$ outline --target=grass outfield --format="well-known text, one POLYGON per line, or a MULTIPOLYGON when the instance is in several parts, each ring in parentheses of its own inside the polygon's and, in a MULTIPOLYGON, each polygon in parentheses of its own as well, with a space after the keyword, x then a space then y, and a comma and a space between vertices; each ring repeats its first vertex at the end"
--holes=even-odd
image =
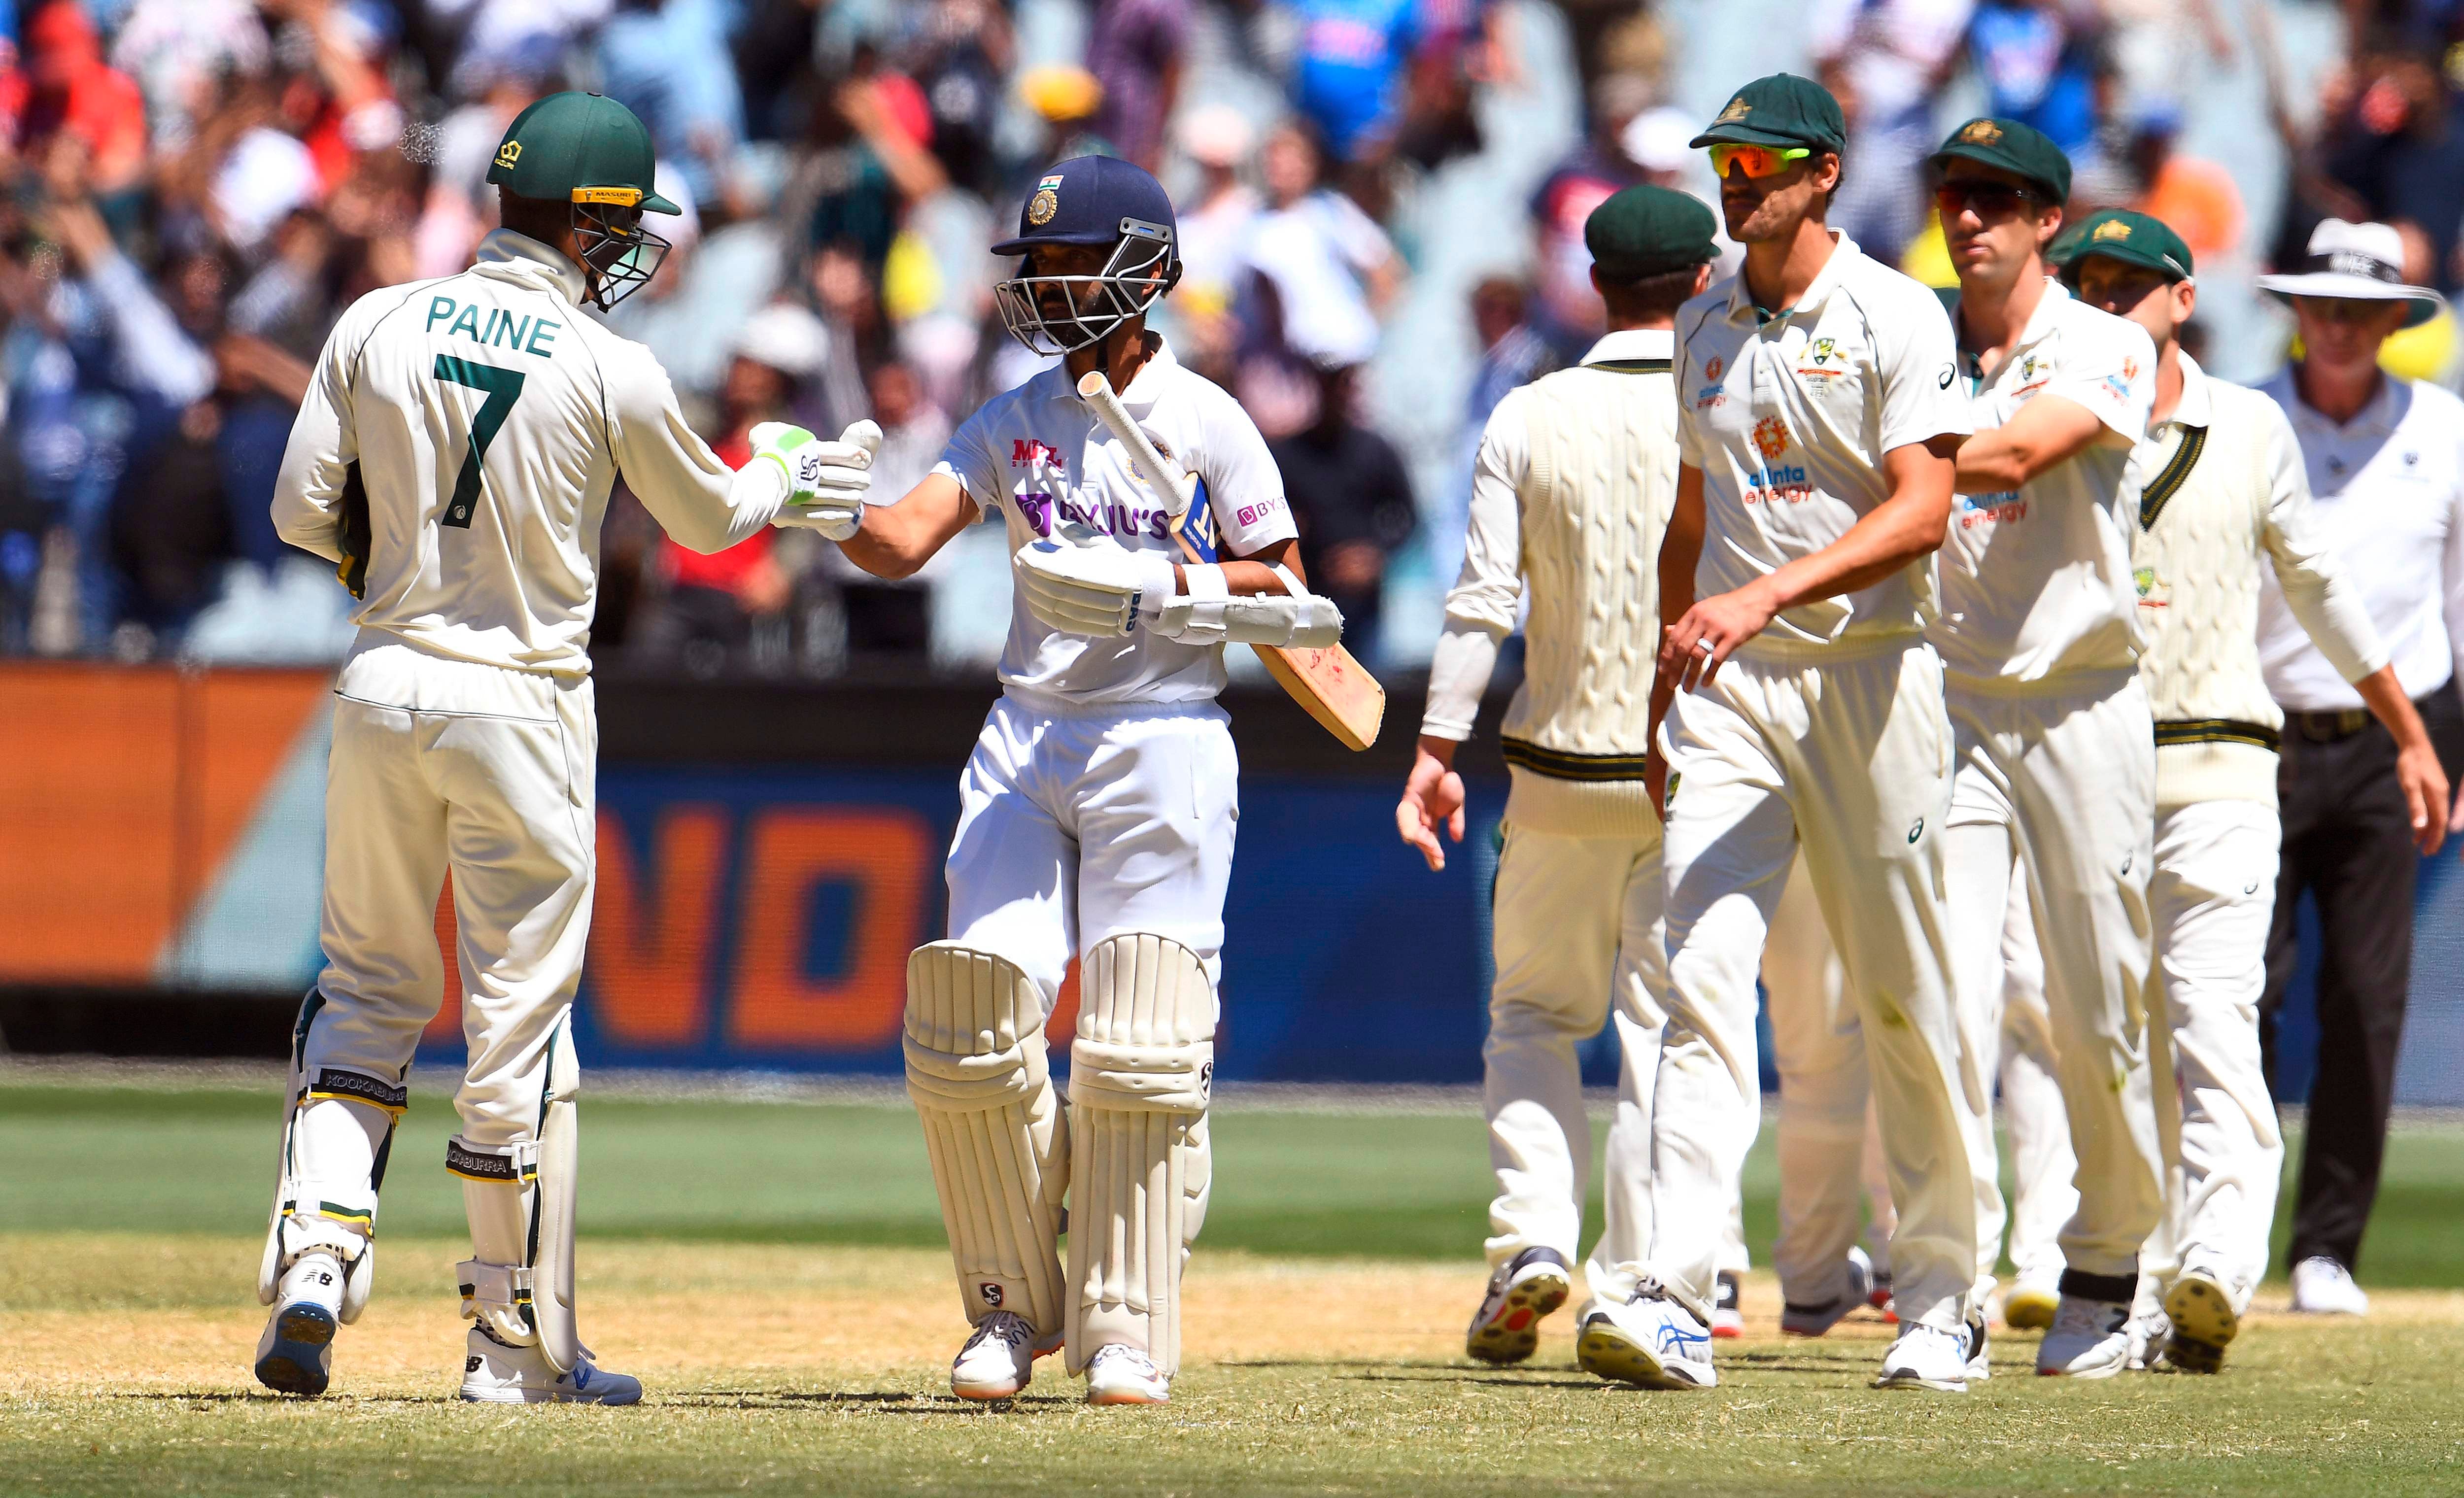
MULTIPOLYGON (((1719 1391, 1673 1396, 1605 1386, 1574 1370, 1564 1314, 1530 1366, 1499 1373, 1461 1357, 1461 1324, 1478 1291, 1487 1178, 1479 1119, 1463 1113, 1326 1113, 1228 1109, 1218 1118, 1218 1188, 1190 1279, 1189 1361, 1167 1408, 1090 1412, 1052 1366, 1014 1407, 976 1409, 949 1399, 943 1377, 959 1322, 913 1117, 894 1106, 593 1100, 586 1107, 583 1327, 610 1366, 644 1376, 651 1398, 640 1411, 471 1409, 450 1401, 459 1346, 450 1265, 461 1256, 459 1194, 439 1164, 451 1112, 423 1094, 398 1141, 376 1300, 339 1344, 335 1398, 306 1405, 263 1395, 246 1370, 262 1313, 250 1295, 273 1151, 271 1091, 128 1090, 5 1084, 0 1095, 0 1493, 1131 1492, 1493 1493, 1624 1491, 1669 1483, 1687 1492, 2243 1492, 2388 1495, 2457 1491, 2464 1454, 2464 1295, 2435 1289, 2464 1278, 2464 1129, 2418 1129, 2400 1135, 2364 1276, 2379 1302, 2368 1322, 2329 1325, 2258 1316, 2220 1379, 2140 1376, 2080 1386, 2026 1377, 2033 1338, 1996 1342, 1996 1377, 1964 1399, 1866 1390, 1889 1329, 1861 1320, 1815 1344, 1775 1337, 1776 1286, 1749 1283, 1749 1337, 1723 1350, 1719 1391)), ((1750 1236, 1768 1243, 1771 1182, 1766 1145, 1749 1178, 1750 1236)))

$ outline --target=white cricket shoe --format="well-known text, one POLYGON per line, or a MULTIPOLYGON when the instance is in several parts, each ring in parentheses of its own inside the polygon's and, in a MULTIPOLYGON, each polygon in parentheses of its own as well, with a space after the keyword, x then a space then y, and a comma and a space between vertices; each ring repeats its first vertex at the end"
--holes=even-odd
POLYGON ((2043 1330, 2052 1327, 2060 1301, 2057 1278, 2049 1279, 2023 1274, 2002 1298, 2002 1318, 2007 1328, 2013 1330, 2043 1330))
POLYGON ((2161 1356, 2174 1332, 2172 1326, 2162 1306, 2137 1309, 2124 1328, 2129 1346, 2124 1367, 2130 1371, 2172 1371, 2161 1364, 2161 1356))
POLYGON ((1873 1386, 1881 1389, 1918 1388, 1949 1393, 1968 1392, 1971 1341, 1969 1329, 1951 1331, 1918 1323, 1905 1326, 1887 1353, 1873 1386))
POLYGON ((2039 1376, 2100 1378, 2112 1377, 2127 1367, 2131 1355, 2130 1304, 2126 1301, 2103 1301, 2067 1292, 2060 1297, 2054 1322, 2039 1346, 2036 1371, 2039 1376))
POLYGON ((1838 1293, 1829 1300, 1817 1303, 1785 1302, 1782 1310, 1781 1330, 1787 1336, 1820 1337, 1851 1312, 1873 1303, 1874 1276, 1870 1260, 1862 1248, 1851 1245, 1842 1262, 1838 1293))
POLYGON ((2233 1297, 2222 1279, 2205 1266, 2194 1265, 2184 1269, 2165 1297, 2164 1308, 2169 1333, 2161 1349, 2161 1366, 2191 1374, 2218 1374, 2227 1346, 2237 1334, 2240 1317, 2233 1306, 2233 1297))
POLYGON ((257 1380, 275 1391, 304 1397, 319 1397, 328 1388, 333 1342, 339 1323, 346 1270, 333 1254, 310 1250, 281 1274, 275 1308, 259 1339, 253 1370, 257 1380))
POLYGON ((1156 1368, 1146 1352, 1121 1344, 1108 1344, 1095 1350, 1085 1370, 1088 1385, 1086 1400, 1089 1405, 1160 1404, 1169 1400, 1169 1379, 1156 1368))
POLYGON ((467 1333, 465 1373, 458 1395, 462 1401, 506 1403, 580 1402, 628 1406, 640 1401, 644 1388, 637 1378, 597 1368, 585 1348, 570 1373, 560 1373, 539 1346, 517 1347, 502 1343, 475 1325, 467 1333))
POLYGON ((1500 1366, 1527 1361, 1537 1348, 1539 1322, 1563 1305, 1571 1289, 1571 1274, 1564 1257, 1552 1248, 1536 1246, 1524 1249, 1493 1273, 1481 1305, 1466 1333, 1466 1353, 1470 1357, 1500 1366))
POLYGON ((1626 1304, 1597 1303, 1586 1313, 1577 1333, 1576 1349, 1579 1365, 1599 1377, 1654 1388, 1679 1390, 1713 1387, 1718 1382, 1712 1363, 1709 1328, 1683 1306, 1664 1296, 1655 1282, 1645 1281, 1626 1304))
POLYGON ((1967 1377, 1970 1381, 1990 1379, 1991 1376, 1989 1355, 1990 1336, 1988 1321, 1981 1311, 1974 1314, 1966 1325, 1969 1351, 1967 1364, 1967 1377))
POLYGON ((2297 1263, 2292 1273, 2292 1310, 2298 1313, 2366 1315, 2369 1299, 2354 1281, 2349 1270, 2339 1262, 2322 1256, 2315 1256, 2297 1263))
POLYGON ((1745 1325, 1742 1310, 1742 1289, 1741 1275, 1731 1271, 1720 1271, 1716 1277, 1716 1296, 1710 1326, 1711 1336, 1720 1339, 1736 1339, 1744 1336, 1745 1325))
POLYGON ((961 1399, 987 1400, 1013 1398, 1030 1383, 1034 1359, 1058 1348, 1062 1339, 1058 1333, 1039 1344, 1029 1324, 1013 1311, 995 1311, 979 1323, 952 1363, 951 1391, 961 1399))

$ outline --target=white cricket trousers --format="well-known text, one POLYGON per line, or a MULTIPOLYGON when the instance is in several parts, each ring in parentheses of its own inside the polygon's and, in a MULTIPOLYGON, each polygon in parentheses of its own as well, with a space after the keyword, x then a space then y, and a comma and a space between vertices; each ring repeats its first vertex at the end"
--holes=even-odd
MULTIPOLYGON (((1614 1026, 1620 1061, 1616 1110, 1605 1148, 1604 1228, 1584 1267, 1591 1297, 1619 1303, 1631 1297, 1649 1251, 1651 1216, 1649 1165, 1651 1091, 1656 1080, 1665 976, 1661 835, 1582 837, 1507 826, 1496 870, 1492 924, 1496 972, 1484 1053, 1485 1104, 1496 1186, 1485 1250, 1493 1267, 1529 1247, 1547 1247, 1575 1263, 1594 1145, 1583 1099, 1577 1047, 1607 1024, 1614 1026)), ((1747 1264, 1740 1222, 1724 1245, 1720 1269, 1743 1271, 1747 1264)))
POLYGON ((1982 1225, 1977 1278, 1990 1284, 2001 1215, 1990 1105, 1991 1082, 2001 1058, 2004 1014, 2003 936, 2015 865, 2024 868, 2044 970, 2046 1011, 2077 1165, 2078 1208, 2058 1238, 2068 1277, 2095 1277, 2079 1287, 2101 1299, 2130 1299, 2141 1246, 2163 1211, 2162 1171, 2145 1038, 2144 993, 2152 946, 2146 890, 2153 857, 2154 751, 2152 718, 2136 673, 2086 692, 2011 694, 1954 687, 1947 699, 1960 752, 1947 843, 1951 913, 1977 1214, 1982 1225))
POLYGON ((486 1148, 531 1142, 538 1125, 550 1041, 571 1006, 583 962, 594 891, 596 725, 591 682, 441 658, 380 633, 363 632, 339 677, 326 798, 321 945, 325 963, 305 1015, 304 1066, 309 1077, 329 1067, 402 1083, 422 1029, 436 1013, 446 990, 434 922, 442 883, 451 869, 467 1072, 455 1098, 465 1140, 486 1148))
POLYGON ((1214 703, 1109 705, 1073 709, 1004 695, 994 704, 960 779, 960 815, 946 863, 950 939, 1009 958, 1033 980, 1047 1016, 1074 955, 1114 935, 1143 931, 1171 937, 1200 957, 1211 980, 1220 980, 1223 910, 1237 830, 1239 768, 1225 712, 1214 703))
POLYGON ((2156 870, 2150 888, 2158 955, 2149 1026, 2159 1121, 2168 1170, 2166 1219, 2150 1239, 2142 1269, 2160 1286, 2194 1264, 2214 1271, 2243 1311, 2267 1267, 2284 1147, 2261 1059, 2256 1007, 2265 983, 2265 950, 2274 910, 2280 826, 2275 806, 2249 801, 2209 801, 2161 810, 2155 826, 2156 870))
POLYGON ((1721 1228, 1759 1102, 1755 981, 1771 919, 1799 847, 1862 1024, 1893 1199, 1901 1213, 1892 1256, 1900 1318, 1949 1330, 1962 1325, 1974 1267, 1976 1219, 1960 1103, 1957 1026, 1949 986, 1941 830, 1949 797, 1950 745, 1938 656, 1920 641, 1899 638, 1803 650, 1761 640, 1725 665, 1709 688, 1678 696, 1664 729, 1672 771, 1665 833, 1669 1007, 1652 1112, 1653 1273, 1672 1296, 1707 1320, 1721 1228))

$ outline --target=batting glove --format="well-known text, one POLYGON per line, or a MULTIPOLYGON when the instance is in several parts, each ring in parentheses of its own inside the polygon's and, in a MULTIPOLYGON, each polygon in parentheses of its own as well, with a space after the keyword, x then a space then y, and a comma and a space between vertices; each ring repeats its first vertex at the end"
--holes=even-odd
POLYGON ((1142 619, 1151 625, 1175 594, 1173 564, 1167 555, 1156 551, 1130 551, 1109 537, 1094 536, 1080 545, 1045 538, 1028 543, 1014 555, 1014 571, 1021 595, 1035 618, 1057 631, 1089 637, 1116 637, 1130 633, 1142 619))
POLYGON ((775 422, 758 424, 748 433, 754 459, 776 462, 788 478, 791 495, 773 524, 813 529, 833 541, 847 540, 860 529, 866 496, 871 482, 869 466, 881 439, 881 429, 869 419, 850 425, 836 442, 823 441, 806 429, 775 422))

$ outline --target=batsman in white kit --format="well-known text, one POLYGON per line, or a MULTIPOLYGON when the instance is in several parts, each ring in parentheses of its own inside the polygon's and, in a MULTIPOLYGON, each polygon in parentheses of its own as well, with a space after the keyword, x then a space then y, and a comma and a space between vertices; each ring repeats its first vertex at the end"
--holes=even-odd
POLYGON ((2436 850, 2448 787, 2434 749, 2362 597, 2317 519, 2298 437, 2285 410, 2265 393, 2215 379, 2180 347, 2179 332, 2196 309, 2191 252, 2167 225, 2143 213, 2108 209, 2082 223, 2065 270, 2084 300, 2139 323, 2160 349, 2152 430, 2137 451, 2134 581, 2148 649, 2140 665, 2155 716, 2157 818, 2152 892, 2157 964, 2148 1005, 2160 1130, 2168 1168, 2166 1215, 2142 1254, 2142 1303, 2133 1327, 2151 1367, 2217 1373, 2267 1267, 2284 1148, 2262 1062, 2258 1020, 2281 839, 2276 785, 2282 715, 2261 672, 2258 637, 2264 572, 2304 634, 2387 727, 2399 748, 2399 775, 2412 794, 2423 852, 2436 850))
MULTIPOLYGON (((1488 419, 1476 462, 1465 559, 1435 652, 1419 747, 1397 812, 1400 833, 1438 870, 1445 863, 1440 827, 1460 843, 1464 831, 1464 785, 1453 766, 1458 744, 1469 738, 1500 648, 1527 596, 1526 675, 1503 724, 1503 750, 1512 774, 1492 902, 1496 972, 1482 1059, 1496 1195, 1490 1208, 1489 1284, 1465 1336, 1469 1356, 1507 1365, 1533 1355, 1541 1324, 1570 1294, 1594 1149, 1575 1046, 1611 1023, 1619 1048, 1618 1098, 1606 1147, 1604 1227, 1585 1266, 1584 1323, 1595 1302, 1630 1300, 1650 1244, 1649 1117, 1665 991, 1660 819, 1645 779, 1649 705, 1658 640, 1657 558, 1673 506, 1678 466, 1671 330, 1677 307, 1707 285, 1717 226, 1707 209, 1688 194, 1643 185, 1614 194, 1590 214, 1584 231, 1610 327, 1579 364, 1508 393, 1488 419)), ((1588 1340, 1577 1334, 1577 1357, 1593 1368, 1588 1340)), ((1621 1378, 1621 1359, 1592 1371, 1621 1378)))
POLYGON ((1940 841, 1951 768, 1939 661, 1921 636, 1951 496, 1954 452, 1971 425, 1955 381, 1951 330, 1933 293, 1872 259, 1823 222, 1846 138, 1838 101, 1814 81, 1782 73, 1746 85, 1694 144, 1710 147, 1729 235, 1747 246, 1743 270, 1681 309, 1676 322, 1681 462, 1677 504, 1658 567, 1665 630, 1654 695, 1663 725, 1668 1012, 1651 1113, 1653 1246, 1633 1298, 1585 1325, 1642 1382, 1676 1389, 1715 1384, 1708 1328, 1727 1198, 1759 1110, 1755 980, 1774 909, 1799 848, 1860 1015, 1898 1224, 1891 1253, 1902 1334, 1883 1358, 1880 1385, 1964 1392, 1979 1340, 1969 1317, 1977 1229, 1961 1112, 1940 841))
POLYGON ((974 1399, 1008 1399, 1029 1384, 1034 1358, 1063 1346, 1092 1404, 1163 1402, 1180 1359, 1180 1275, 1206 1209, 1210 1174, 1207 1130, 1225 898, 1238 816, 1237 760, 1222 708, 1224 643, 1325 648, 1340 637, 1340 614, 1299 582, 1293 520, 1265 439, 1228 393, 1179 365, 1144 316, 1180 274, 1173 207, 1159 183, 1127 161, 1082 156, 1048 168, 996 254, 1023 256, 1020 274, 996 288, 1005 325, 1031 351, 1064 360, 985 405, 959 428, 934 473, 896 503, 872 508, 841 546, 856 564, 885 578, 908 575, 969 524, 998 517, 1014 547, 1014 620, 999 671, 1002 690, 960 779, 961 811, 946 865, 950 936, 912 954, 904 1043, 910 1091, 920 1114, 970 1333, 952 1365, 953 1393, 974 1399), (1048 1073, 1045 1027, 1073 956, 1082 961, 1066 1115, 1048 1073), (1111 413, 1189 474, 1190 490, 1160 494, 1105 412, 1111 413), (1223 560, 1178 564, 1182 542, 1210 558, 1223 560), (1066 1272, 1055 1246, 1067 1221, 1070 1244, 1066 1272))
POLYGON ((649 132, 625 106, 592 94, 557 93, 516 117, 491 166, 505 227, 488 235, 469 272, 370 293, 345 312, 324 347, 285 452, 272 510, 283 540, 333 561, 356 598, 359 632, 339 675, 328 779, 321 971, 295 1028, 274 1209, 257 1287, 270 1315, 253 1371, 268 1387, 304 1396, 326 1390, 337 1326, 358 1320, 371 1288, 379 1199, 415 1044, 445 992, 433 918, 449 869, 458 935, 457 987, 470 1057, 445 1165, 461 1179, 473 1252, 457 1269, 468 1331, 461 1399, 486 1402, 637 1402, 639 1380, 597 1368, 577 1335, 573 1289, 579 1072, 569 1014, 585 951, 595 874, 595 722, 587 646, 595 604, 600 524, 616 476, 687 546, 715 552, 772 523, 853 523, 877 431, 865 423, 835 445, 783 425, 755 429, 755 461, 732 473, 687 426, 654 357, 588 319, 649 279, 668 248, 641 217, 677 209, 654 193, 649 132))
POLYGON ((1979 430, 1958 454, 1961 505, 1942 555, 1942 612, 1927 633, 1945 661, 1958 762, 1946 850, 1980 1223, 1979 1296, 1989 1292, 2003 1219, 1989 1105, 2003 1046, 2003 940, 2014 867, 2024 867, 2044 969, 2044 1002, 2077 1163, 2078 1204, 2058 1238, 2063 1260, 2057 1310, 2036 1355, 2039 1375, 2102 1378, 2125 1367, 2140 1247, 2162 1213, 2162 1174, 2141 1000, 2151 954, 2148 900, 2155 789, 2154 729, 2137 664, 2142 643, 2130 560, 2130 453, 2145 432, 2156 365, 2154 344, 2139 326, 2079 302, 2045 273, 2044 251, 2059 228, 2072 168, 2050 138, 2018 121, 1977 118, 1958 127, 1932 157, 1938 209, 1959 277, 1962 391, 1972 395, 1979 430))

